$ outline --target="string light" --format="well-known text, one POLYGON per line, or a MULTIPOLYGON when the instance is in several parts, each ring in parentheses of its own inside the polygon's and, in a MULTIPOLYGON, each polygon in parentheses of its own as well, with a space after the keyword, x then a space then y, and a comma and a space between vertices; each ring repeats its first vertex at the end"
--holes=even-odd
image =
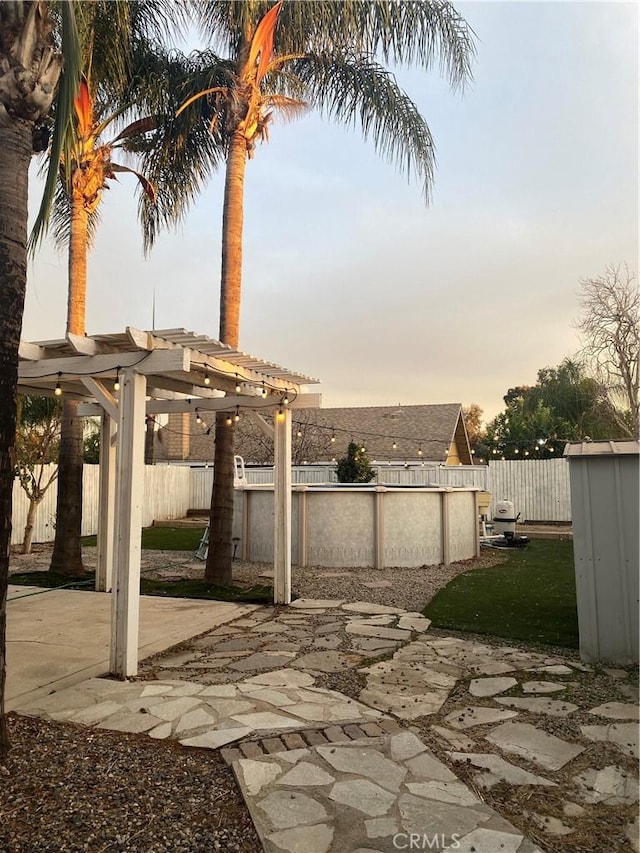
POLYGON ((297 433, 297 437, 300 438, 302 437, 302 433, 301 429, 298 428, 297 433))
POLYGON ((288 390, 287 392, 286 390, 282 400, 282 404, 286 406, 287 405, 289 404, 288 390))
POLYGON ((113 387, 114 392, 115 391, 119 391, 120 389, 119 374, 121 369, 119 365, 116 369, 116 375, 113 387))
POLYGON ((264 400, 267 396, 267 390, 264 381, 262 383, 261 397, 262 396, 264 400))
POLYGON ((331 443, 335 443, 336 439, 335 432, 332 432, 331 439, 331 443))
POLYGON ((233 423, 233 419, 231 415, 232 414, 227 414, 226 419, 225 421, 227 426, 231 426, 233 423))
POLYGON ((236 407, 234 419, 236 423, 240 420, 240 417, 239 408, 237 405, 236 407))
POLYGON ((397 443, 395 439, 394 438, 392 445, 392 447, 394 450, 397 449, 397 443))
POLYGON ((238 375, 236 372, 236 382, 235 389, 236 393, 240 393, 241 389, 241 386, 238 375))
POLYGON ((418 456, 420 456, 420 458, 423 454, 422 448, 420 446, 418 449, 418 456))
POLYGON ((207 369, 205 369, 204 381, 204 385, 208 386, 210 383, 210 379, 209 374, 207 369))
POLYGON ((57 396, 61 396, 63 392, 61 387, 60 380, 62 373, 58 371, 58 379, 54 390, 54 394, 57 396))
POLYGON ((201 424, 202 423, 202 419, 198 410, 198 408, 196 408, 195 411, 196 417, 195 419, 197 424, 201 424))

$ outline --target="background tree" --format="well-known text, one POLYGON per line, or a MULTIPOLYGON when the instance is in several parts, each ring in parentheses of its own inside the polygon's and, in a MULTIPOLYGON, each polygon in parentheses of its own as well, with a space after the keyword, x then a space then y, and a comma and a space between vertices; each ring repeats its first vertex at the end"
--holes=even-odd
POLYGON ((583 358, 605 391, 617 424, 623 435, 640 438, 639 379, 640 337, 640 291, 636 277, 630 271, 627 265, 609 265, 603 274, 595 278, 584 279, 580 283, 580 297, 581 315, 576 325, 584 340, 583 358))
MULTIPOLYGON (((53 37, 53 24, 47 4, 41 0, 0 2, 0 758, 8 752, 9 742, 4 711, 4 696, 6 673, 6 602, 11 534, 12 494, 14 476, 18 355, 26 286, 28 210, 27 199, 29 167, 36 139, 37 150, 41 150, 42 138, 41 128, 49 112, 61 76, 62 56, 53 37)), ((63 3, 61 7, 61 43, 65 56, 65 69, 59 95, 52 147, 59 152, 78 78, 78 56, 74 14, 76 3, 63 3)), ((48 185, 55 183, 55 173, 48 176, 48 185)))
POLYGON ((350 442, 347 451, 347 456, 341 458, 338 462, 336 472, 338 482, 343 483, 369 483, 375 476, 375 472, 369 463, 364 447, 353 442, 350 442))
POLYGON ((83 444, 83 462, 86 464, 99 464, 100 458, 100 428, 94 419, 87 419, 85 426, 83 444))
POLYGON ((334 447, 331 434, 326 427, 317 425, 314 410, 294 410, 292 420, 293 431, 292 440, 292 462, 296 465, 310 464, 318 462, 327 462, 332 460, 334 456, 334 447))
POLYGON ((463 407, 462 412, 469 441, 470 448, 476 464, 481 464, 488 461, 490 450, 486 441, 486 427, 482 420, 483 410, 477 403, 472 403, 467 407, 463 407))
MULTIPOLYGON (((227 344, 238 347, 242 272, 243 193, 247 158, 252 158, 257 140, 267 140, 271 117, 278 112, 292 117, 307 108, 318 108, 325 116, 352 126, 359 123, 366 140, 371 138, 378 153, 421 180, 426 199, 429 195, 434 171, 434 146, 428 126, 411 99, 401 90, 392 74, 373 58, 430 69, 436 57, 454 88, 469 79, 474 35, 449 2, 322 2, 220 2, 209 0, 194 4, 199 11, 202 29, 214 46, 227 52, 223 60, 212 50, 207 53, 216 73, 210 73, 183 108, 201 100, 212 131, 221 136, 227 160, 223 209, 219 339, 227 344)), ((204 577, 221 585, 232 581, 233 457, 233 429, 226 426, 224 414, 216 418, 214 478, 210 520, 210 548, 204 577)), ((152 238, 157 222, 150 221, 149 233, 152 238)))
POLYGON ((538 371, 538 380, 535 386, 519 386, 508 390, 504 398, 506 408, 487 427, 486 443, 491 448, 489 458, 500 456, 511 459, 552 457, 562 454, 566 442, 587 439, 611 439, 621 437, 621 432, 612 407, 598 382, 587 374, 583 366, 571 359, 565 359, 557 368, 546 367, 538 371))
POLYGON ((27 496, 29 503, 21 550, 23 554, 31 553, 33 528, 37 510, 47 491, 59 475, 57 466, 61 421, 61 407, 58 398, 30 396, 19 396, 17 410, 16 455, 15 474, 27 496))

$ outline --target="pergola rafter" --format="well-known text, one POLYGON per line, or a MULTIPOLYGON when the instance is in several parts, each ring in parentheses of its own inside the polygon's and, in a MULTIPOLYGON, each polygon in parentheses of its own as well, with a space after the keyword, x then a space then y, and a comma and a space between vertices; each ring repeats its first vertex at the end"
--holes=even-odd
POLYGON ((101 416, 100 472, 100 502, 96 588, 113 594, 111 654, 111 673, 125 678, 137 673, 140 565, 140 544, 144 475, 144 437, 146 416, 173 412, 233 410, 236 406, 255 412, 281 404, 273 416, 276 453, 274 504, 274 603, 290 603, 291 547, 291 408, 320 406, 321 395, 307 392, 307 385, 317 385, 317 380, 239 351, 207 337, 178 329, 148 332, 129 327, 122 333, 82 337, 70 335, 61 340, 20 343, 18 389, 23 394, 51 396, 61 392, 82 402, 78 409, 79 416, 101 416), (113 386, 117 379, 120 387, 116 395, 113 386))

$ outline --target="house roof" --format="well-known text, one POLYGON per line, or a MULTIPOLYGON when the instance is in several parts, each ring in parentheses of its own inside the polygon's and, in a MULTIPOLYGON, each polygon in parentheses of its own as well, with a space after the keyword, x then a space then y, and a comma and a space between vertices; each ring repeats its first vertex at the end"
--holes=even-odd
MULTIPOLYGON (((292 443, 294 458, 311 462, 327 462, 345 455, 350 442, 362 443, 370 460, 379 462, 417 460, 444 463, 453 444, 455 460, 471 465, 472 459, 460 403, 428 405, 327 408, 297 408, 292 411, 293 436, 292 443)), ((260 428, 244 424, 244 418, 236 435, 236 453, 243 456, 247 463, 265 462, 264 437, 256 443, 255 436, 262 436, 260 428), (254 458, 256 451, 260 457, 254 458)), ((210 414, 202 413, 202 424, 198 427, 191 425, 188 459, 192 461, 210 461, 213 457, 213 433, 208 434, 207 428, 213 420, 210 414)), ((273 414, 275 408, 271 407, 262 413, 267 417, 273 414)), ((159 457, 165 454, 159 447, 159 457)))
MULTIPOLYGON (((388 461, 401 461, 421 458, 432 461, 445 461, 452 442, 461 438, 456 432, 461 422, 462 406, 458 403, 423 405, 301 409, 293 413, 294 429, 297 422, 311 423, 335 434, 334 455, 345 453, 349 442, 362 442, 369 460, 388 461)), ((463 444, 468 444, 463 425, 463 444)))

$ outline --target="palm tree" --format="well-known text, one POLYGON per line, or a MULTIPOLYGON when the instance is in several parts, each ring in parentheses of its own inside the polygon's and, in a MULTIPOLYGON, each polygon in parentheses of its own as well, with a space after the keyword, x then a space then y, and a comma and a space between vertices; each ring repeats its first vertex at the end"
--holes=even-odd
MULTIPOLYGON (((247 160, 253 156, 256 140, 266 140, 273 113, 295 114, 306 108, 316 108, 329 118, 348 124, 360 124, 364 139, 372 139, 378 153, 421 180, 425 199, 429 198, 434 169, 434 146, 428 124, 383 63, 413 64, 429 70, 437 57, 453 88, 470 80, 470 66, 474 53, 473 32, 449 2, 408 2, 355 0, 351 2, 278 0, 275 4, 261 0, 226 2, 194 0, 203 32, 228 55, 224 60, 212 50, 203 55, 217 72, 184 104, 185 111, 205 99, 205 113, 213 131, 221 136, 227 153, 223 216, 219 338, 235 348, 239 342, 243 239, 243 193, 247 160)), ((216 418, 214 470, 215 475, 210 522, 210 545, 205 577, 218 583, 231 583, 233 488, 233 432, 222 414, 216 418)))
MULTIPOLYGON (((28 173, 35 140, 41 138, 40 130, 50 110, 62 70, 62 53, 57 49, 53 34, 53 23, 47 3, 42 0, 23 0, 23 2, 0 3, 0 758, 9 750, 9 740, 4 713, 6 618, 6 600, 11 532, 13 465, 16 419, 18 355, 26 286, 28 209, 27 205, 28 173)), ((61 43, 65 59, 65 69, 60 87, 53 140, 54 151, 59 151, 78 78, 78 56, 74 14, 76 3, 64 3, 61 9, 62 34, 61 43)), ((53 183, 55 175, 47 181, 53 183)))
MULTIPOLYGON (((68 246, 68 279, 67 334, 84 336, 86 320, 87 256, 99 218, 99 210, 107 183, 126 171, 135 175, 147 199, 155 203, 156 194, 153 186, 143 175, 129 167, 115 162, 114 151, 137 141, 162 123, 161 115, 141 115, 139 106, 146 106, 146 75, 150 59, 163 49, 154 42, 179 23, 181 7, 163 0, 115 3, 97 0, 92 3, 82 3, 79 21, 83 75, 74 103, 73 121, 69 124, 60 159, 60 180, 56 187, 52 224, 56 242, 68 246), (136 118, 110 139, 104 138, 114 124, 126 117, 136 118)), ((64 399, 63 404, 55 538, 50 570, 68 576, 84 575, 81 550, 83 452, 83 420, 77 416, 78 401, 64 399)), ((45 227, 43 217, 38 217, 32 238, 37 242, 45 227)))

